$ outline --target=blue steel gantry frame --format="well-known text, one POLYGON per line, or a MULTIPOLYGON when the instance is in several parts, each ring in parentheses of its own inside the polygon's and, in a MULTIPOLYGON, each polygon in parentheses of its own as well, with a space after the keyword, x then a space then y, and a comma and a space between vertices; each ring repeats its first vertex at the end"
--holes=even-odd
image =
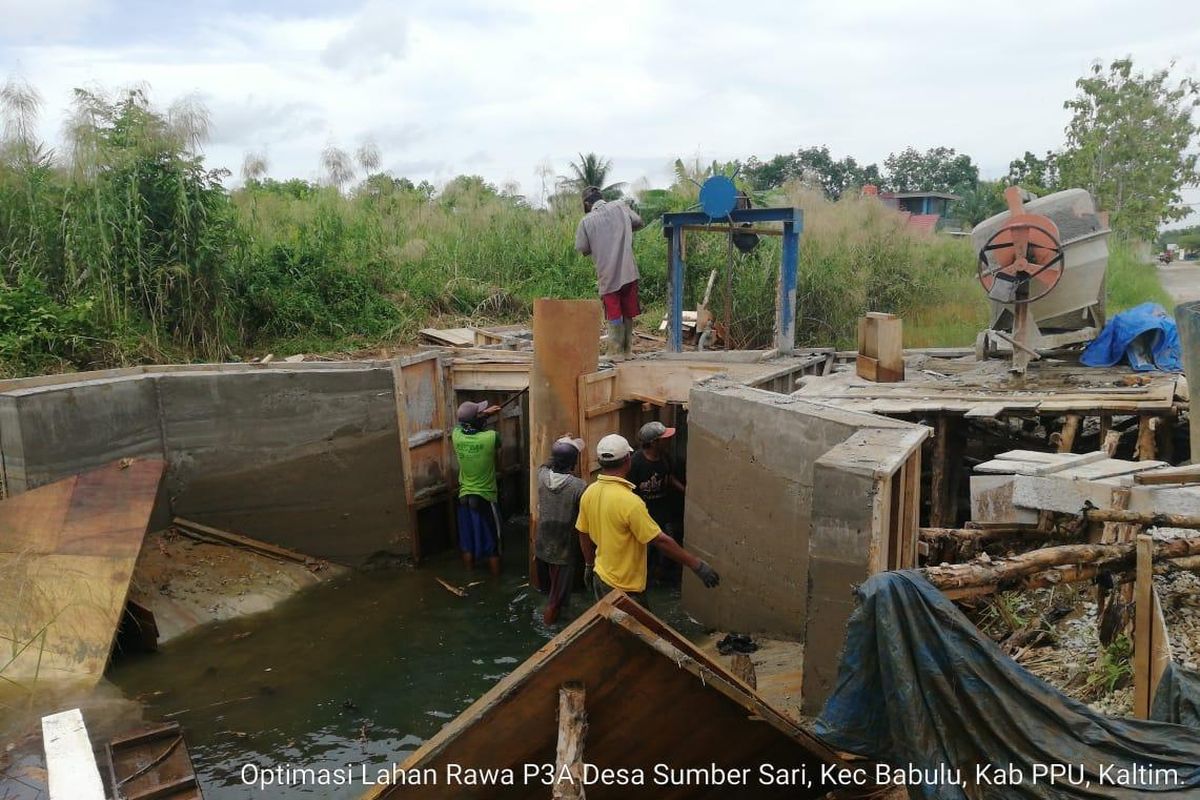
MULTIPOLYGON (((683 238, 687 229, 700 229, 715 225, 714 231, 728 232, 730 228, 749 223, 753 226, 757 223, 783 222, 781 256, 776 299, 775 346, 782 354, 794 351, 796 322, 796 294, 798 267, 799 240, 803 227, 803 214, 800 209, 788 207, 767 208, 733 209, 726 218, 713 219, 702 211, 664 213, 662 220, 664 234, 669 240, 668 287, 669 318, 668 329, 668 351, 682 352, 683 285, 684 281, 683 238)), ((740 232, 755 232, 752 228, 740 232)))

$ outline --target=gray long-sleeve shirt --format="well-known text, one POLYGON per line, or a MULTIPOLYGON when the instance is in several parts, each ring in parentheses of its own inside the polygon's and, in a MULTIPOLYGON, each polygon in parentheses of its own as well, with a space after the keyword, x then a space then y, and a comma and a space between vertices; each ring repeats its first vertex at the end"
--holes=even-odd
POLYGON ((601 200, 595 203, 592 208, 580 221, 576 233, 575 248, 579 253, 592 256, 596 269, 599 293, 603 295, 616 291, 626 284, 639 279, 639 275, 632 248, 633 232, 645 226, 642 220, 626 203, 620 201, 608 202, 601 200))

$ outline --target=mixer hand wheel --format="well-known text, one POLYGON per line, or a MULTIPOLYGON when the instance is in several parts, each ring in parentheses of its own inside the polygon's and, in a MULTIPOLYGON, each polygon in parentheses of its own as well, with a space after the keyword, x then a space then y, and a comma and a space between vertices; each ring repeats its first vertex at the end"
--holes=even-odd
POLYGON ((1004 303, 1020 304, 1029 303, 1042 298, 1055 288, 1063 274, 1064 254, 1058 238, 1056 226, 1044 217, 1023 214, 1017 216, 990 237, 979 252, 978 279, 990 297, 1004 303), (998 281, 1009 285, 996 286, 998 281))

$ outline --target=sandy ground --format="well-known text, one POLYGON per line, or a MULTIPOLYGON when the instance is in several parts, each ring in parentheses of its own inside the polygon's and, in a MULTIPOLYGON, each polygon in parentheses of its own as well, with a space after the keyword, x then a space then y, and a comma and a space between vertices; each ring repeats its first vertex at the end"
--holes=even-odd
POLYGON ((160 644, 207 622, 232 618, 267 610, 304 588, 345 572, 346 568, 314 560, 310 566, 275 559, 236 547, 201 542, 168 530, 148 534, 139 557, 130 590, 130 597, 154 611, 160 644))
POLYGON ((1160 265, 1157 270, 1161 283, 1176 305, 1187 302, 1200 300, 1200 262, 1193 261, 1185 262, 1175 261, 1168 265, 1160 265))

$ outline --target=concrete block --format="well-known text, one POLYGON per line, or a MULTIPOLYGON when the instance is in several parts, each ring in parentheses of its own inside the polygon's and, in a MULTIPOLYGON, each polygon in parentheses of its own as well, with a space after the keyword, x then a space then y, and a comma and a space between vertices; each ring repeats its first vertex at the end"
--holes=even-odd
POLYGON ((157 376, 163 419, 163 434, 169 470, 167 483, 175 514, 352 566, 362 566, 378 555, 412 553, 390 369, 366 368, 357 370, 264 370, 237 373, 215 372, 166 373, 157 376))
POLYGON ((162 444, 158 420, 156 391, 152 380, 141 376, 128 376, 11 389, 0 396, 0 451, 3 455, 8 490, 15 494, 127 457, 162 457, 162 444))
POLYGON ((971 475, 970 483, 971 519, 978 522, 1014 523, 1036 523, 1038 519, 1037 511, 1026 508, 1019 508, 1013 503, 1014 475, 971 475))

